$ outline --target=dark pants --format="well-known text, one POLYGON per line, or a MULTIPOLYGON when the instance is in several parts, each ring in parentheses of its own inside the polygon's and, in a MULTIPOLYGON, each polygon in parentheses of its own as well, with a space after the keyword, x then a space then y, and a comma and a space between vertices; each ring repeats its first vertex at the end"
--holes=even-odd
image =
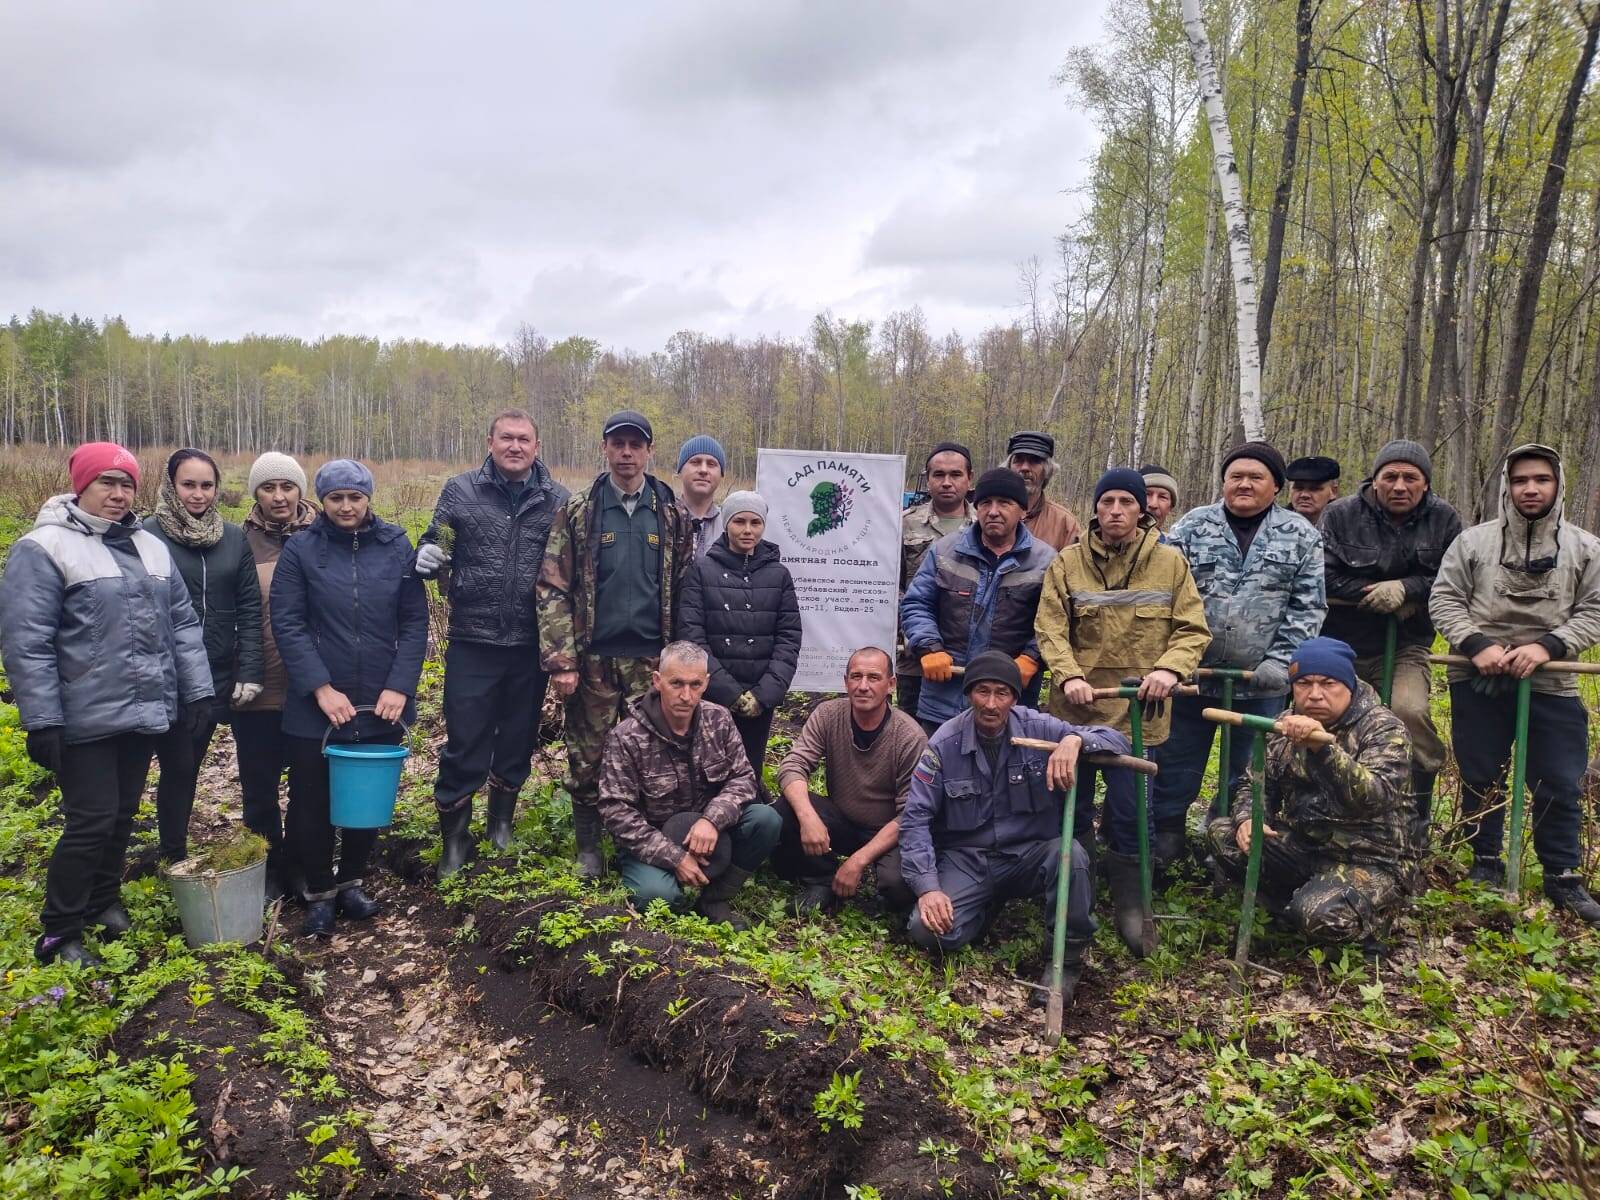
POLYGON ((87 921, 99 915, 118 899, 125 854, 152 757, 152 737, 132 733, 64 747, 58 778, 64 824, 47 869, 42 925, 46 937, 80 937, 87 921))
POLYGON ((537 647, 499 645, 451 640, 446 650, 443 707, 447 736, 434 789, 436 804, 442 809, 454 808, 471 797, 487 780, 514 793, 520 790, 530 773, 548 675, 540 668, 537 647))
POLYGON ((921 693, 922 677, 918 675, 901 674, 897 677, 895 706, 915 717, 921 693))
MULTIPOLYGON (((330 899, 339 888, 359 885, 377 840, 378 829, 342 829, 338 831, 339 859, 337 878, 334 871, 335 827, 331 824, 329 767, 320 740, 286 735, 289 766, 289 803, 285 827, 285 843, 290 877, 303 880, 306 900, 330 899)), ((397 729, 391 734, 367 739, 370 743, 399 745, 403 734, 397 729)))
POLYGON ((282 731, 282 713, 275 710, 237 712, 233 715, 231 726, 238 760, 244 823, 248 828, 264 837, 273 851, 280 851, 284 840, 280 787, 283 775, 288 766, 288 738, 282 731))
MULTIPOLYGON (((1171 731, 1166 741, 1149 752, 1160 769, 1149 792, 1152 823, 1159 828, 1183 827, 1190 806, 1198 796, 1218 726, 1199 715, 1204 707, 1221 707, 1218 696, 1174 696, 1171 731)), ((1232 729, 1230 768, 1226 792, 1229 806, 1249 763, 1252 738, 1250 730, 1232 729)), ((1235 698, 1233 711, 1276 718, 1286 704, 1286 695, 1249 699, 1235 698)))
POLYGON ((153 739, 152 748, 160 769, 156 798, 160 856, 164 861, 175 862, 187 857, 187 836, 195 795, 199 770, 217 727, 215 721, 207 723, 197 734, 191 734, 181 725, 175 725, 153 739))
MULTIPOLYGON (((1053 924, 1061 839, 1057 838, 1002 850, 952 849, 937 852, 939 887, 950 899, 955 913, 950 933, 937 936, 923 924, 919 910, 913 908, 908 923, 910 938, 923 949, 952 951, 972 943, 984 929, 992 909, 1008 900, 1033 898, 1042 902, 1047 923, 1053 924)), ((1090 858, 1081 844, 1074 839, 1068 899, 1067 930, 1071 940, 1088 941, 1097 927, 1092 915, 1093 885, 1090 858)))
MULTIPOLYGON (((782 823, 771 805, 752 803, 743 808, 738 822, 724 833, 731 839, 732 851, 730 869, 752 872, 768 859, 779 838, 782 823)), ((625 888, 641 908, 659 898, 672 906, 680 905, 684 894, 674 871, 644 862, 620 851, 617 858, 618 873, 625 888)))
MULTIPOLYGON (((1579 864, 1582 782, 1587 763, 1587 713, 1579 698, 1532 691, 1530 697, 1526 784, 1532 795, 1531 812, 1535 852, 1548 875, 1575 870, 1579 864)), ((1462 681, 1450 685, 1452 741, 1463 785, 1463 815, 1471 819, 1464 828, 1476 858, 1500 859, 1509 787, 1507 776, 1515 730, 1515 693, 1484 697, 1462 681)))
MULTIPOLYGON (((841 858, 855 853, 868 844, 881 830, 854 822, 825 796, 810 792, 810 801, 818 817, 828 830, 831 850, 823 855, 807 855, 801 845, 798 819, 786 798, 781 797, 773 804, 782 820, 782 833, 778 848, 773 857, 773 867, 780 877, 810 885, 830 885, 841 858)), ((878 894, 891 909, 902 911, 913 905, 915 897, 903 879, 899 847, 894 845, 875 861, 878 894)))
POLYGON ((1090 846, 1095 808, 1095 793, 1098 782, 1103 778, 1106 784, 1102 810, 1101 828, 1109 848, 1115 853, 1123 855, 1136 855, 1138 851, 1138 824, 1137 799, 1133 772, 1121 769, 1106 771, 1084 763, 1080 773, 1076 801, 1074 838, 1085 846, 1090 846))
POLYGON ((747 757, 755 776, 758 800, 765 802, 768 796, 763 777, 763 768, 772 725, 776 709, 765 711, 754 717, 734 716, 734 721, 747 757))

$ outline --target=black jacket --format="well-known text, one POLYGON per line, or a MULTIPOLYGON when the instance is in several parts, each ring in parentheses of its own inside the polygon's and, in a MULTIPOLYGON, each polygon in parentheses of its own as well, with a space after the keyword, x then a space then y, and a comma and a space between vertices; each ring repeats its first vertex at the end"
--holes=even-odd
POLYGON ((1428 609, 1429 595, 1446 550, 1462 530, 1462 522, 1453 507, 1430 491, 1402 523, 1393 523, 1379 505, 1370 481, 1362 484, 1357 494, 1334 501, 1323 513, 1320 525, 1324 551, 1324 579, 1330 607, 1321 633, 1347 641, 1361 657, 1383 654, 1387 615, 1353 606, 1362 598, 1364 585, 1377 581, 1404 579, 1407 604, 1415 610, 1399 622, 1396 647, 1432 646, 1435 631, 1428 609))
POLYGON ((480 468, 452 477, 443 488, 430 525, 420 543, 437 542, 440 528, 451 527, 454 537, 447 580, 440 577, 450 603, 449 635, 452 639, 508 646, 538 646, 538 624, 534 590, 555 512, 568 501, 568 490, 554 480, 542 461, 535 460, 532 473, 514 504, 488 457, 480 468))
POLYGON ((725 533, 688 569, 683 586, 677 636, 705 647, 709 651, 711 679, 705 697, 717 703, 730 706, 744 690, 751 691, 764 710, 775 708, 783 699, 795 675, 803 635, 797 595, 788 569, 782 564, 777 546, 763 539, 749 557, 731 551, 725 533))
POLYGON ((186 585, 201 625, 212 677, 214 714, 219 721, 227 721, 234 682, 264 683, 261 595, 254 557, 242 527, 224 522, 222 538, 212 547, 193 548, 170 539, 154 516, 145 519, 144 528, 164 543, 186 585))

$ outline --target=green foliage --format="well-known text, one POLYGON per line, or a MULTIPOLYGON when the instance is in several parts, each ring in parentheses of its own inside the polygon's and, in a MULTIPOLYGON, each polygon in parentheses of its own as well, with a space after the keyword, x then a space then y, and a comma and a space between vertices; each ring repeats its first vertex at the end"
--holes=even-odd
POLYGON ((865 1104, 859 1093, 861 1070, 842 1075, 834 1074, 828 1087, 814 1096, 813 1109, 824 1132, 831 1132, 835 1124, 846 1130, 860 1129, 865 1111, 865 1104))

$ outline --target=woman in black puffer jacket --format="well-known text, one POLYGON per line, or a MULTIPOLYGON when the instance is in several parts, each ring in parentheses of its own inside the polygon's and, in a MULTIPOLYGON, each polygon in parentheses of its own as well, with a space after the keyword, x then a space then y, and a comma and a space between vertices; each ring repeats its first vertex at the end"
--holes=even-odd
POLYGON ((678 636, 708 649, 710 680, 705 697, 730 709, 759 784, 772 720, 795 674, 802 640, 801 616, 792 580, 775 544, 762 539, 768 505, 756 492, 735 492, 724 501, 721 512, 724 528, 705 556, 692 564, 685 579, 679 609, 678 636))

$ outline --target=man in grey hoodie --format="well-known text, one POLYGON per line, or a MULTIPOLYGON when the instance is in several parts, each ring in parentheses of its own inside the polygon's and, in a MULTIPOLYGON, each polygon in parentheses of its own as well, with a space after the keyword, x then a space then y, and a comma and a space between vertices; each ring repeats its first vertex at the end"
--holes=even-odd
POLYGON ((1462 780, 1464 809, 1475 860, 1470 877, 1493 885, 1504 879, 1501 845, 1504 807, 1489 797, 1503 785, 1514 731, 1515 705, 1508 701, 1516 680, 1531 678, 1527 782, 1531 789, 1534 847, 1544 870, 1544 892, 1555 907, 1569 910, 1590 924, 1600 925, 1600 906, 1588 893, 1578 872, 1581 786, 1587 758, 1587 716, 1572 675, 1538 670, 1551 659, 1572 659, 1600 641, 1600 539, 1563 519, 1563 470, 1557 450, 1529 443, 1511 451, 1504 463, 1498 518, 1467 529, 1447 550, 1430 597, 1429 610, 1437 629, 1474 666, 1450 669, 1452 737, 1462 780))

